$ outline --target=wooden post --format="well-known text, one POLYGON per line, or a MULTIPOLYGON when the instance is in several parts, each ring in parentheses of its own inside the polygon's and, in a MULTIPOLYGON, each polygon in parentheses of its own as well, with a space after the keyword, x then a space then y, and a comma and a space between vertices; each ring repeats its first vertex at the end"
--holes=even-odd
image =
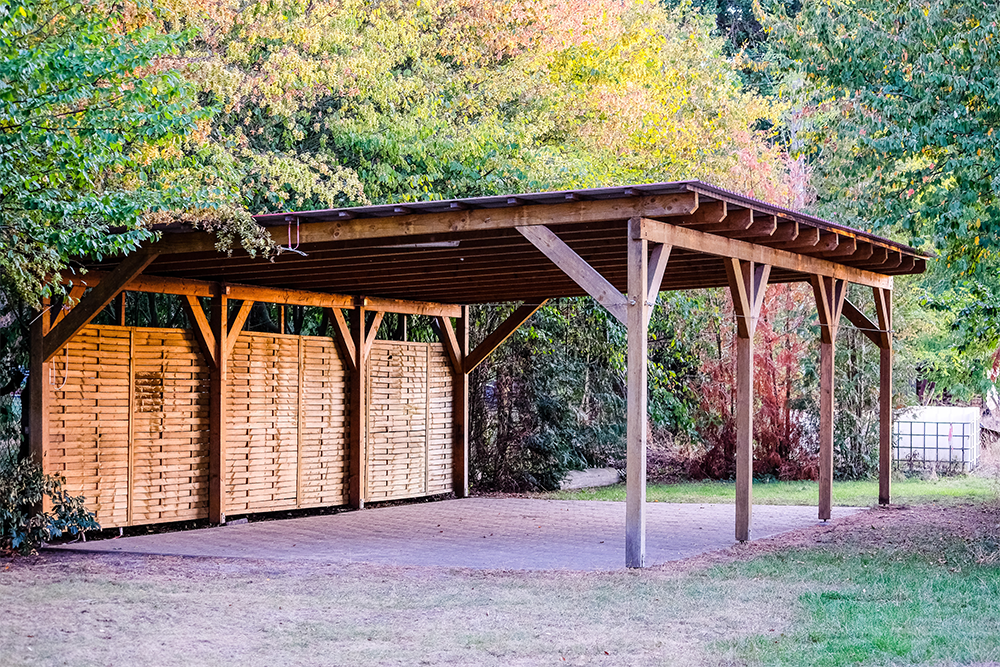
POLYGON ((642 568, 645 563, 646 446, 647 398, 648 266, 647 241, 642 238, 641 219, 634 218, 629 221, 629 236, 627 244, 628 290, 626 306, 627 341, 627 431, 625 559, 627 568, 642 568))
POLYGON ((51 398, 51 392, 49 386, 49 375, 52 363, 44 361, 44 338, 50 327, 51 317, 47 300, 43 304, 41 311, 32 323, 30 331, 28 440, 30 457, 36 463, 42 467, 43 472, 48 473, 45 459, 49 440, 49 409, 51 398))
POLYGON ((873 288, 879 332, 880 368, 880 428, 879 451, 879 503, 887 506, 890 502, 891 469, 892 459, 892 376, 893 356, 891 331, 892 327, 891 290, 873 288))
POLYGON ((835 341, 845 300, 847 284, 844 280, 826 277, 813 276, 811 280, 816 298, 821 332, 820 366, 819 485, 818 515, 822 521, 831 519, 832 497, 834 414, 834 377, 835 341))
POLYGON ((350 401, 351 405, 348 480, 348 500, 350 507, 363 510, 366 490, 365 470, 366 466, 367 416, 367 394, 368 352, 366 348, 366 318, 367 310, 363 306, 350 310, 350 330, 355 352, 355 363, 351 374, 350 391, 350 401))
POLYGON ((209 522, 218 524, 225 523, 226 489, 225 480, 227 457, 227 404, 228 382, 228 357, 227 342, 229 330, 228 323, 228 289, 220 284, 211 303, 211 326, 216 347, 215 352, 215 362, 212 366, 210 380, 210 441, 209 464, 209 522))
POLYGON ((737 356, 736 383, 736 501, 735 537, 737 541, 744 542, 750 539, 752 519, 753 432, 754 374, 753 339, 771 266, 728 258, 725 261, 731 295, 737 320, 736 352, 737 356))
POLYGON ((456 333, 459 355, 461 359, 460 369, 453 371, 453 399, 452 403, 453 421, 453 491, 456 497, 461 498, 467 497, 469 493, 469 439, 468 420, 469 376, 463 365, 469 353, 469 337, 470 327, 469 306, 462 306, 462 315, 457 321, 457 329, 456 333))

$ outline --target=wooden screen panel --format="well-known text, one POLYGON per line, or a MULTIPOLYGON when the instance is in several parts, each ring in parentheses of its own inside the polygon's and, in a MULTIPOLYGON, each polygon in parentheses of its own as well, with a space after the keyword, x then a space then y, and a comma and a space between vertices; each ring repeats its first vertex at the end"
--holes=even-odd
POLYGON ((133 334, 133 413, 131 523, 140 524, 207 518, 208 512, 209 432, 209 370, 190 330, 136 329, 133 334))
POLYGON ((447 493, 453 490, 452 458, 453 444, 453 369, 449 358, 442 345, 435 345, 430 348, 429 380, 430 432, 428 439, 428 478, 427 495, 447 493))
POLYGON ((370 356, 368 386, 367 496, 370 502, 425 495, 425 461, 426 449, 428 344, 387 341, 374 341, 370 356))
POLYGON ((316 337, 301 338, 302 350, 299 441, 299 487, 298 504, 302 507, 338 505, 347 503, 347 455, 350 424, 349 420, 348 379, 338 347, 333 339, 316 337))
POLYGON ((296 507, 298 434, 299 336, 244 332, 239 335, 229 363, 226 482, 227 486, 226 513, 231 514, 259 511, 270 511, 296 507))
POLYGON ((51 376, 45 379, 52 394, 50 412, 50 439, 45 452, 47 470, 65 476, 67 491, 73 495, 85 495, 87 508, 94 512, 103 528, 128 525, 128 513, 131 331, 125 327, 87 326, 69 341, 65 350, 53 359, 51 376))

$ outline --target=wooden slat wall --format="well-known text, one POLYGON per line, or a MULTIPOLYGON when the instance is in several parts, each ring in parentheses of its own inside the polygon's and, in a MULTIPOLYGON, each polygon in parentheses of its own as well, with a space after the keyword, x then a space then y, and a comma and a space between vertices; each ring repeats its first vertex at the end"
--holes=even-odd
POLYGON ((296 506, 298 439, 299 336, 243 332, 239 335, 229 363, 228 430, 227 434, 228 454, 226 478, 227 490, 226 513, 231 514, 292 508, 296 506))
POLYGON ((67 351, 53 358, 53 374, 47 380, 53 392, 50 411, 50 442, 45 452, 50 470, 66 477, 66 490, 74 495, 84 494, 89 509, 95 512, 102 526, 122 526, 128 523, 131 330, 126 328, 87 326, 67 344, 67 351))
POLYGON ((190 330, 136 329, 132 332, 134 344, 133 365, 131 525, 205 518, 208 511, 209 420, 209 370, 190 330))
POLYGON ((451 362, 442 345, 432 345, 430 349, 430 418, 428 484, 427 495, 452 492, 453 477, 452 470, 452 425, 453 379, 451 362))
POLYGON ((376 501, 415 497, 451 491, 451 379, 450 362, 440 344, 375 341, 371 353, 369 380, 367 465, 368 469, 368 501, 376 501))
MULTIPOLYGON (((65 476, 70 493, 82 494, 104 528, 206 518, 208 508, 209 370, 190 331, 90 325, 81 330, 52 364, 51 440, 46 455, 52 470, 65 476)), ((347 503, 348 377, 339 348, 333 339, 243 332, 239 336, 231 358, 228 403, 227 515, 347 503)), ((376 501, 445 493, 451 490, 452 379, 450 362, 442 344, 376 341, 372 348, 369 381, 368 501, 376 501)))
POLYGON ((338 346, 331 338, 305 337, 301 339, 303 351, 300 436, 299 441, 299 507, 342 505, 347 503, 347 450, 349 423, 348 380, 338 346))

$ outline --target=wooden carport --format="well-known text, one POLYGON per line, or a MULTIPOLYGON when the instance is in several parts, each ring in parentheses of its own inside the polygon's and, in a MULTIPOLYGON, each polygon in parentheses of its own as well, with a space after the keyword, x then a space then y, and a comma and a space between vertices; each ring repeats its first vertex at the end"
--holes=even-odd
POLYGON ((643 566, 646 444, 647 329, 658 291, 729 286, 737 316, 737 541, 750 538, 752 501, 753 333, 767 283, 811 282, 815 294, 821 328, 820 519, 830 518, 833 464, 834 346, 842 314, 881 349, 880 503, 888 503, 891 435, 891 297, 894 276, 924 272, 926 256, 901 244, 694 181, 633 186, 262 215, 256 218, 286 250, 273 261, 218 253, 213 235, 181 228, 164 228, 162 239, 119 261, 95 262, 71 293, 80 302, 38 318, 32 335, 30 437, 33 455, 50 471, 52 388, 47 380, 68 343, 123 291, 177 294, 186 299, 192 331, 210 370, 208 519, 225 521, 228 404, 228 361, 253 301, 327 307, 350 384, 350 427, 345 469, 347 503, 360 508, 366 501, 365 370, 382 313, 426 314, 438 318, 443 346, 451 367, 451 490, 460 497, 468 493, 467 375, 549 298, 591 295, 627 328, 628 348, 626 565, 643 566), (522 305, 474 350, 469 349, 468 304, 520 301, 522 305), (872 288, 874 317, 845 299, 848 282, 872 288), (231 300, 243 301, 232 322, 228 322, 231 300), (207 316, 198 299, 212 299, 207 316))

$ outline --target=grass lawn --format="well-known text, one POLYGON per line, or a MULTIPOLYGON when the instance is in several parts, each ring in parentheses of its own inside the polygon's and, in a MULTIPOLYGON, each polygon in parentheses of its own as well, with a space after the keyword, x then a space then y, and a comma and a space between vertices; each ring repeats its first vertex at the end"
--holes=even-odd
POLYGON ((35 558, 0 559, 0 664, 97 666, 266 665, 481 665, 485 666, 588 665, 677 665, 934 666, 982 664, 1000 660, 1000 517, 995 504, 873 509, 838 522, 748 544, 703 559, 638 571, 596 572, 518 572, 129 555, 46 552, 35 558))
MULTIPOLYGON (((967 476, 940 478, 931 482, 917 479, 892 481, 891 498, 893 504, 952 503, 995 499, 998 493, 998 485, 995 479, 967 476)), ((735 501, 735 483, 707 481, 671 484, 650 484, 647 488, 647 501, 652 502, 695 503, 731 503, 735 501)), ((816 505, 818 501, 818 482, 771 482, 753 484, 753 499, 756 504, 785 505, 816 505)), ((835 481, 833 485, 833 504, 840 506, 864 507, 876 504, 878 499, 878 481, 835 481)), ((543 494, 545 498, 561 499, 625 501, 625 486, 621 484, 613 486, 543 494)))

